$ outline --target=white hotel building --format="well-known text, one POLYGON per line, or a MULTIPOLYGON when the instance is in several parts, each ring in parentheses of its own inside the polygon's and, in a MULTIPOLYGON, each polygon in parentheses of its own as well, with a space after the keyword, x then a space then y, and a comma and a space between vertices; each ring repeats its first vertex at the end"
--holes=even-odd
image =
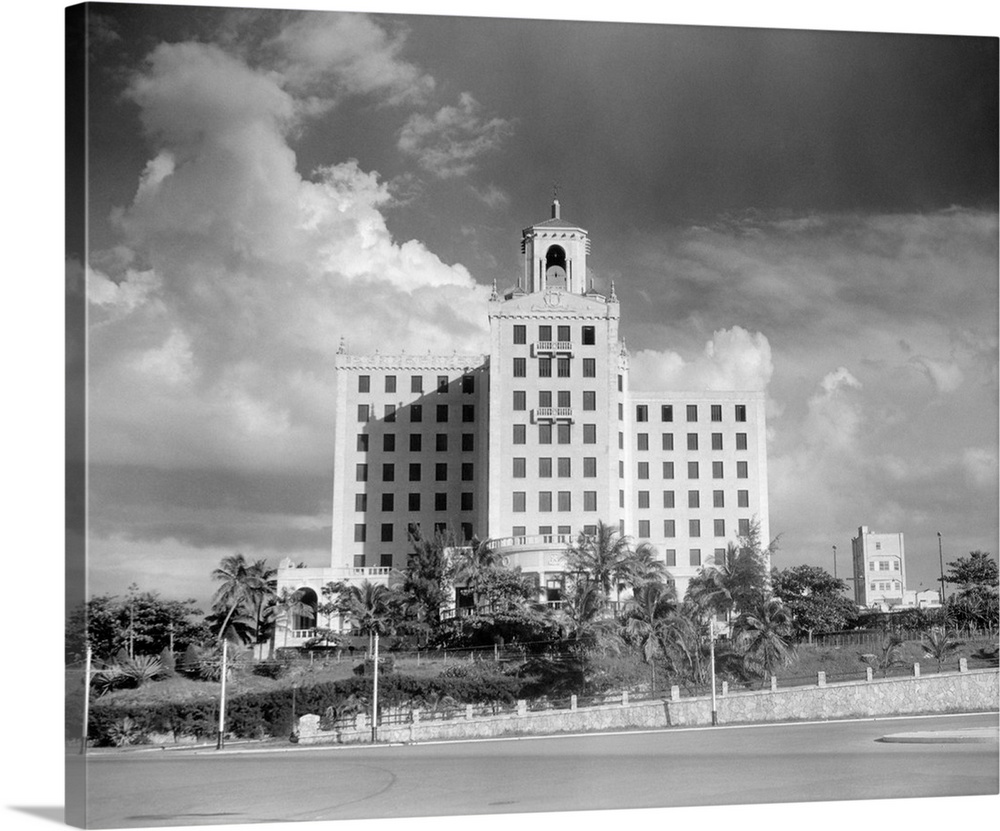
POLYGON ((551 217, 522 231, 523 275, 515 288, 489 298, 490 353, 464 356, 350 355, 342 348, 336 357, 337 401, 330 566, 294 569, 287 559, 278 571, 279 588, 303 589, 306 603, 322 602, 321 587, 332 580, 396 582, 406 564, 412 532, 428 535, 447 528, 461 539, 482 538, 537 581, 540 599, 557 601, 563 584, 563 554, 568 544, 601 521, 616 526, 636 543, 652 542, 682 595, 689 580, 755 519, 765 542, 769 535, 764 397, 763 392, 646 392, 631 389, 628 354, 619 333, 620 307, 613 283, 608 297, 588 286, 587 264, 590 242, 587 231, 561 218, 558 200, 553 202, 551 217))

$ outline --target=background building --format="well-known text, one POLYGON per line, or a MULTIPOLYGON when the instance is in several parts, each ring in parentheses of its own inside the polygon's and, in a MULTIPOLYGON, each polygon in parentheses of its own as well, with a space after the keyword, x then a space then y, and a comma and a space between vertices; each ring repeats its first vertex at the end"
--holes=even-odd
POLYGON ((343 345, 335 360, 338 374, 330 568, 297 569, 285 560, 278 571, 279 588, 307 589, 306 602, 314 603, 326 582, 365 579, 391 583, 405 566, 411 535, 450 530, 462 540, 483 539, 536 581, 540 599, 558 602, 565 581, 563 554, 580 532, 590 533, 601 520, 636 541, 652 543, 682 595, 690 578, 756 521, 765 546, 769 538, 764 394, 760 392, 639 392, 629 386, 629 354, 619 333, 620 309, 614 284, 606 297, 588 284, 589 232, 562 218, 558 200, 553 202, 550 217, 522 231, 523 272, 516 285, 500 294, 495 287, 489 302, 490 353, 465 356, 349 355, 343 345))
POLYGON ((852 539, 855 602, 862 607, 887 609, 903 605, 905 586, 905 556, 904 535, 900 533, 874 533, 866 525, 858 528, 858 536, 852 539))

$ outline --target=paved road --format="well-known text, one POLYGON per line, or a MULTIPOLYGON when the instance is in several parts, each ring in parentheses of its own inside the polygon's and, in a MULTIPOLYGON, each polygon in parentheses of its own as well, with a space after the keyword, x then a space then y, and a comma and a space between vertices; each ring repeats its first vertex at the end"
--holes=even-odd
POLYGON ((90 827, 115 827, 474 814, 876 798, 995 794, 999 791, 997 743, 939 744, 883 743, 877 739, 893 733, 982 728, 998 723, 994 715, 690 730, 415 746, 303 749, 267 753, 161 752, 92 756, 90 762, 90 827))

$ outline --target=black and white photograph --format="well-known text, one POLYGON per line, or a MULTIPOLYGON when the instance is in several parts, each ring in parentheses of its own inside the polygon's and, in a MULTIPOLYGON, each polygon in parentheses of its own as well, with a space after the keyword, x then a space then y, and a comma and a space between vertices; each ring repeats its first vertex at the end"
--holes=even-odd
MULTIPOLYGON (((997 813, 1000 472, 997 15, 804 21, 740 8, 712 19, 573 4, 470 7, 409 4, 311 8, 98 2, 64 7, 65 80, 51 131, 63 139, 65 214, 55 211, 40 245, 60 252, 63 283, 45 268, 59 394, 52 400, 55 485, 40 522, 56 525, 53 551, 24 529, 10 552, 15 564, 44 547, 46 568, 11 575, 22 606, 8 680, 22 698, 7 715, 52 737, 38 770, 65 770, 65 805, 49 807, 11 786, 7 812, 18 827, 130 828, 378 820, 387 828, 654 822, 738 825, 940 822, 997 813), (32 660, 63 638, 55 690, 33 689, 32 660), (48 600, 65 551, 65 615, 48 600), (31 636, 30 620, 59 617, 50 637, 31 636)), ((25 362, 27 337, 4 350, 25 362)))

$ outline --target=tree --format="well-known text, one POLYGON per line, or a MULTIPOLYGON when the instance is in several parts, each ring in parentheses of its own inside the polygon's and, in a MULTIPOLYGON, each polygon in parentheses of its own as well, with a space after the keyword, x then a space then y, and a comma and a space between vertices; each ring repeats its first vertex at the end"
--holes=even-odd
POLYGON ((946 616, 958 627, 973 627, 993 630, 1000 622, 1000 604, 998 600, 998 566, 989 553, 977 550, 970 553, 968 558, 963 557, 948 563, 949 570, 945 576, 946 581, 961 587, 957 593, 949 598, 946 608, 946 616))
POLYGON ((305 617, 312 620, 315 616, 314 608, 303 601, 304 589, 290 590, 286 585, 274 598, 275 621, 284 631, 284 640, 283 647, 287 648, 288 631, 292 628, 292 624, 296 616, 305 617))
POLYGON ((230 629, 230 622, 238 611, 243 619, 250 621, 250 627, 253 634, 250 638, 256 637, 255 599, 266 587, 266 581, 260 574, 255 564, 248 564, 242 552, 222 558, 218 567, 212 571, 212 578, 221 582, 213 598, 213 607, 216 617, 220 617, 218 628, 218 639, 229 638, 246 643, 246 633, 230 629))
POLYGON ((794 627, 797 635, 830 632, 845 630, 857 617, 855 605, 841 594, 846 590, 846 582, 833 577, 821 567, 801 565, 783 570, 773 570, 771 580, 773 596, 782 602, 791 614, 794 627))
POLYGON ((479 608, 483 584, 491 579, 494 571, 504 566, 506 558, 500 555, 498 550, 477 539, 473 539, 469 545, 452 548, 452 558, 448 570, 448 579, 453 585, 466 587, 471 590, 473 597, 473 606, 479 608))
POLYGON ((419 536, 412 537, 412 550, 407 560, 402 589, 417 628, 426 634, 437 629, 441 621, 441 608, 450 601, 449 570, 446 551, 454 545, 450 534, 436 533, 432 539, 425 539, 419 536))
POLYGON ((631 552, 629 539, 611 526, 599 521, 593 536, 580 532, 575 544, 566 549, 565 555, 566 571, 583 576, 598 588, 601 606, 606 606, 610 598, 612 586, 616 587, 624 581, 628 573, 628 564, 631 552))
MULTIPOLYGON (((738 543, 729 543, 721 558, 712 560, 689 582, 688 594, 696 604, 726 617, 727 622, 731 622, 733 614, 743 609, 759 608, 767 596, 768 583, 765 557, 759 546, 759 526, 754 522, 747 534, 740 536, 738 543)), ((773 542, 767 551, 773 551, 773 542)))
POLYGON ((786 665, 794 654, 794 648, 790 642, 792 631, 791 615, 779 600, 770 599, 742 612, 733 626, 734 641, 742 653, 745 665, 754 675, 764 678, 775 673, 778 668, 786 665))
POLYGON ((923 635, 922 645, 926 652, 926 657, 934 658, 937 662, 939 673, 944 661, 956 650, 958 645, 946 629, 939 627, 935 627, 923 635))
POLYGON ((269 640, 275 623, 274 604, 276 596, 276 569, 269 567, 265 559, 259 559, 247 566, 247 571, 251 578, 251 584, 248 590, 248 602, 251 607, 254 624, 254 644, 260 647, 262 656, 263 644, 269 640))
POLYGON ((639 648, 644 662, 650 665, 651 675, 651 689, 656 690, 655 658, 659 655, 665 655, 667 651, 666 644, 671 641, 679 613, 678 599, 674 586, 660 582, 648 581, 634 589, 632 600, 627 605, 623 620, 623 631, 625 639, 639 648))
POLYGON ((360 633, 368 635, 369 641, 368 655, 372 653, 372 640, 375 633, 382 635, 389 634, 393 628, 397 598, 394 592, 384 585, 372 583, 366 580, 359 585, 344 586, 339 593, 338 607, 341 613, 360 633))
POLYGON ((638 545, 635 549, 627 555, 623 569, 624 582, 635 591, 648 584, 663 584, 668 575, 665 563, 659 559, 655 548, 651 543, 645 542, 638 545))

